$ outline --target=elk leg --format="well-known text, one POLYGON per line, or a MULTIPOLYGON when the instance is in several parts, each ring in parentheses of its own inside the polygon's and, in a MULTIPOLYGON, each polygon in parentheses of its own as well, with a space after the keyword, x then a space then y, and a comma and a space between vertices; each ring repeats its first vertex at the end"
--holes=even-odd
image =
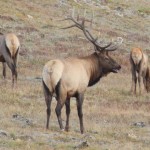
POLYGON ((64 128, 62 122, 61 114, 61 110, 67 98, 67 94, 65 89, 61 87, 61 79, 57 84, 55 88, 56 97, 57 101, 57 105, 55 109, 55 110, 59 124, 61 130, 65 129, 64 128))
POLYGON ((82 108, 84 96, 83 94, 78 94, 77 97, 77 107, 78 115, 80 123, 80 130, 83 135, 84 132, 83 119, 83 115, 82 108))
POLYGON ((4 62, 2 63, 3 67, 3 78, 6 79, 6 63, 4 62))
POLYGON ((14 76, 14 80, 17 85, 17 76, 18 78, 17 66, 15 69, 14 76))
POLYGON ((19 47, 15 55, 13 60, 16 72, 15 70, 15 81, 17 84, 17 79, 18 75, 17 70, 18 58, 18 57, 19 47))
POLYGON ((12 88, 14 88, 15 75, 16 77, 17 75, 16 69, 13 63, 9 62, 7 62, 7 64, 11 70, 12 74, 12 88))
POLYGON ((65 129, 64 128, 62 122, 61 114, 61 110, 64 104, 63 102, 62 104, 60 100, 57 100, 57 105, 55 110, 59 124, 61 130, 65 129))
POLYGON ((66 107, 66 114, 67 118, 66 121, 66 125, 65 130, 68 131, 69 131, 69 122, 70 108, 70 99, 71 98, 67 99, 65 103, 66 107))
POLYGON ((47 107, 47 111, 46 109, 47 114, 47 118, 46 129, 49 129, 49 123, 51 112, 51 107, 50 109, 52 97, 51 95, 47 95, 45 98, 46 103, 47 107))
POLYGON ((16 81, 17 77, 17 72, 15 71, 16 72, 12 72, 12 88, 14 88, 15 82, 18 82, 16 81))
POLYGON ((49 90, 47 86, 45 84, 43 80, 43 87, 45 99, 46 104, 47 108, 46 113, 47 111, 47 118, 46 129, 49 129, 49 123, 51 112, 51 107, 50 109, 52 99, 52 95, 49 90))
POLYGON ((138 77, 139 89, 139 94, 141 94, 141 74, 139 74, 138 77))
POLYGON ((147 87, 146 83, 146 80, 147 79, 143 78, 143 82, 145 91, 147 91, 146 85, 147 87))
POLYGON ((17 85, 17 79, 18 73, 17 72, 17 68, 15 68, 15 72, 12 72, 12 86, 13 88, 16 83, 17 85))
POLYGON ((137 83, 137 78, 135 74, 135 76, 134 83, 135 81, 134 89, 134 93, 135 95, 137 90, 136 89, 137 85, 136 87, 137 83))
POLYGON ((136 88, 137 80, 136 71, 132 70, 132 81, 131 92, 135 94, 136 94, 136 88))

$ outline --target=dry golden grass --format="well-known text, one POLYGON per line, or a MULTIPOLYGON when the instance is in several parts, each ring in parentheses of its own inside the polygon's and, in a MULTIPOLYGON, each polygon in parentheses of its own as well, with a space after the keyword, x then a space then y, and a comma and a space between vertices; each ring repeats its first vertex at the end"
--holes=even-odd
MULTIPOLYGON (((46 131, 45 129, 46 117, 45 104, 43 95, 41 87, 41 82, 35 81, 22 80, 18 81, 18 89, 12 91, 10 87, 10 83, 7 83, 1 90, 1 103, 0 118, 1 129, 7 131, 10 137, 5 138, 1 138, 1 145, 11 149, 15 148, 20 149, 34 149, 42 147, 42 149, 47 149, 51 147, 55 147, 55 149, 72 149, 82 141, 86 139, 90 142, 90 147, 87 149, 109 149, 111 146, 111 149, 118 149, 122 146, 122 149, 142 149, 144 146, 147 150, 150 144, 149 137, 149 117, 150 119, 149 110, 150 104, 148 99, 150 98, 148 94, 142 96, 136 97, 129 94, 130 86, 130 78, 128 74, 119 74, 115 75, 113 74, 109 75, 94 87, 88 89, 85 95, 85 99, 83 108, 84 112, 84 121, 86 132, 83 136, 80 134, 78 117, 76 110, 76 104, 74 99, 72 99, 71 104, 71 109, 70 124, 71 128, 69 133, 64 132, 60 132, 56 116, 54 111, 56 104, 55 100, 53 101, 52 106, 52 115, 51 119, 50 130, 46 131), (22 121, 17 121, 13 119, 13 115, 17 113, 24 117, 32 120, 32 125, 27 125, 22 121), (142 128, 132 125, 137 122, 144 122, 146 126, 142 128), (118 85, 118 81, 124 81, 119 83, 118 85)), ((62 116, 65 121, 65 109, 63 109, 62 116)))
MULTIPOLYGON (((32 150, 36 149, 49 150, 69 150, 73 149, 82 142, 86 140, 90 143, 89 147, 83 148, 89 150, 109 150, 107 149, 116 150, 120 149, 123 150, 148 150, 150 146, 150 94, 144 93, 140 96, 134 96, 130 94, 131 80, 129 60, 129 49, 134 46, 140 46, 144 49, 150 49, 147 40, 149 40, 149 19, 141 16, 137 14, 132 17, 120 17, 114 16, 114 13, 108 12, 102 9, 93 7, 96 12, 96 24, 92 26, 95 30, 93 31, 96 35, 96 29, 100 30, 100 38, 104 38, 108 40, 117 36, 121 36, 125 39, 123 45, 115 52, 111 55, 122 65, 122 70, 117 74, 111 74, 106 77, 102 78, 100 82, 86 91, 83 108, 84 116, 84 123, 86 131, 85 135, 80 134, 78 117, 76 109, 76 103, 74 98, 71 102, 70 132, 60 132, 55 112, 56 101, 54 99, 52 103, 52 112, 50 126, 50 130, 45 130, 46 118, 46 107, 40 78, 43 67, 46 61, 55 58, 62 58, 72 56, 85 56, 93 52, 93 47, 83 38, 83 34, 79 30, 73 29, 63 31, 58 28, 69 25, 70 23, 57 21, 70 13, 73 5, 79 9, 88 8, 88 17, 90 17, 91 7, 87 5, 77 5, 73 0, 69 1, 69 5, 60 5, 59 1, 50 0, 36 0, 28 1, 9 0, 5 1, 0 1, 1 10, 0 21, 0 31, 5 33, 10 32, 14 32, 18 35, 21 42, 21 48, 18 72, 19 72, 18 83, 17 89, 11 90, 11 72, 7 67, 7 79, 5 83, 2 79, 2 75, 0 73, 0 82, 1 86, 0 93, 0 130, 7 132, 7 136, 0 136, 0 150, 32 150), (144 122, 144 127, 132 125, 138 122, 144 122), (19 119, 14 117, 16 115, 21 116, 19 119), (28 15, 34 16, 32 20, 28 15)), ((146 11, 148 6, 146 0, 142 2, 137 0, 136 8, 134 2, 130 1, 126 2, 122 0, 110 0, 108 5, 113 11, 117 6, 136 11, 146 11)), ((62 114, 63 122, 65 125, 65 109, 63 107, 62 114)), ((1 65, 0 70, 2 70, 1 65)))

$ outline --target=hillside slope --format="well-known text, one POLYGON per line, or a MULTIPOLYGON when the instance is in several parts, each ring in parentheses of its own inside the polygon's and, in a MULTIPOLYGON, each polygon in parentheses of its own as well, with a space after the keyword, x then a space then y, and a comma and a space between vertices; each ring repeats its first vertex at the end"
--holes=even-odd
MULTIPOLYGON (((21 42, 21 47, 19 63, 19 68, 18 87, 14 90, 11 89, 11 72, 7 68, 7 80, 4 82, 1 74, 0 85, 1 83, 0 94, 0 150, 40 149, 44 150, 57 149, 63 150, 78 149, 98 150, 115 149, 148 150, 150 146, 150 95, 145 93, 141 96, 137 96, 130 95, 131 79, 129 61, 129 52, 132 47, 140 47, 149 54, 150 46, 150 0, 121 0, 44 0, 0 0, 0 32, 4 33, 13 32, 18 36, 21 42), (85 38, 83 34, 77 29, 63 30, 59 28, 71 25, 70 21, 60 21, 74 12, 75 19, 78 12, 81 19, 83 17, 86 9, 86 19, 90 21, 93 16, 93 22, 92 27, 90 22, 85 23, 92 33, 99 38, 108 42, 119 37, 123 37, 123 43, 116 52, 112 53, 113 57, 122 65, 122 70, 117 74, 111 74, 106 77, 98 84, 88 89, 85 95, 84 108, 84 121, 86 132, 83 136, 79 131, 79 123, 76 108, 76 104, 74 100, 71 101, 70 132, 61 132, 58 125, 55 110, 56 101, 54 100, 52 106, 52 114, 50 126, 50 130, 45 130, 46 118, 46 109, 41 80, 41 73, 44 65, 48 60, 56 58, 63 58, 71 56, 85 56, 93 52, 93 47, 85 38)), ((64 108, 62 116, 65 124, 65 110, 64 108)))

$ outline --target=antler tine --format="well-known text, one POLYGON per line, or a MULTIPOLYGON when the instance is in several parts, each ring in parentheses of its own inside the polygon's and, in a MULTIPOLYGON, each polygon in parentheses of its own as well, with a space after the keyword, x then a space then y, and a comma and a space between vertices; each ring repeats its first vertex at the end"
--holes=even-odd
POLYGON ((105 50, 108 51, 114 51, 118 48, 119 44, 115 44, 115 45, 107 47, 105 50))
POLYGON ((121 41, 120 42, 111 47, 106 48, 107 51, 113 51, 117 49, 119 45, 121 45, 123 41, 123 38, 122 37, 118 37, 117 41, 121 41))
POLYGON ((66 29, 74 27, 77 27, 81 29, 81 27, 75 24, 67 27, 61 28, 59 29, 66 29))
POLYGON ((89 31, 88 30, 84 28, 84 22, 83 25, 83 32, 84 34, 90 42, 91 42, 96 46, 98 45, 95 45, 95 41, 98 40, 90 36, 89 31), (88 33, 88 34, 87 35, 87 33, 88 33))
POLYGON ((115 45, 116 46, 114 46, 111 48, 107 48, 104 50, 109 51, 114 51, 119 47, 115 45))
POLYGON ((100 43, 97 42, 98 38, 99 37, 94 38, 90 32, 86 29, 85 32, 86 30, 85 34, 87 32, 90 37, 91 38, 93 42, 92 42, 97 48, 97 50, 104 50, 112 45, 112 42, 111 42, 105 46, 101 46, 100 43))
MULTIPOLYGON (((86 35, 88 36, 89 35, 89 36, 92 40, 94 42, 96 42, 98 38, 99 37, 94 38, 90 32, 88 31, 90 30, 85 29, 85 35, 86 35), (89 34, 87 35, 86 32, 87 32, 89 34)), ((83 23, 83 27, 84 25, 85 20, 83 20, 82 25, 83 23)))
POLYGON ((77 25, 81 28, 82 28, 82 25, 75 20, 75 19, 71 17, 67 17, 69 18, 66 18, 66 20, 71 20, 77 25))
POLYGON ((112 47, 113 42, 111 42, 108 44, 104 46, 103 45, 102 47, 100 42, 98 42, 98 37, 94 38, 90 32, 86 27, 85 29, 85 20, 82 20, 82 23, 78 23, 73 17, 68 17, 65 19, 63 20, 70 20, 74 22, 76 24, 63 28, 60 29, 66 29, 74 27, 76 27, 83 31, 84 34, 87 39, 94 45, 95 49, 95 50, 102 51, 113 51, 117 49, 118 47, 118 45, 113 45, 112 47))
POLYGON ((70 20, 74 22, 76 24, 66 27, 60 29, 66 29, 74 27, 76 27, 82 30, 82 25, 80 24, 71 17, 66 17, 68 18, 62 20, 66 21, 64 20, 70 20))
POLYGON ((76 24, 66 27, 60 29, 66 29, 74 27, 76 27, 83 31, 83 32, 87 39, 91 42, 97 47, 97 45, 95 45, 95 41, 96 42, 98 38, 94 38, 91 34, 86 28, 85 30, 85 24, 84 26, 85 20, 84 21, 83 19, 81 24, 77 22, 74 18, 70 17, 68 17, 65 19, 62 20, 70 20, 74 22, 76 24))
POLYGON ((105 49, 111 46, 112 44, 112 42, 111 42, 105 46, 101 47, 104 49, 105 49))
MULTIPOLYGON (((111 47, 109 46, 113 43, 111 42, 107 45, 103 47, 101 46, 100 45, 97 41, 98 39, 98 37, 94 38, 90 32, 88 31, 90 30, 88 30, 84 28, 83 28, 84 35, 85 35, 90 42, 92 42, 96 50, 101 51, 99 50, 104 50, 109 47, 111 47), (88 34, 87 35, 87 33, 88 33, 88 34)), ((82 22, 83 26, 84 27, 84 22, 82 22)))
POLYGON ((86 29, 86 31, 89 35, 94 41, 97 41, 98 37, 94 38, 90 32, 86 29))

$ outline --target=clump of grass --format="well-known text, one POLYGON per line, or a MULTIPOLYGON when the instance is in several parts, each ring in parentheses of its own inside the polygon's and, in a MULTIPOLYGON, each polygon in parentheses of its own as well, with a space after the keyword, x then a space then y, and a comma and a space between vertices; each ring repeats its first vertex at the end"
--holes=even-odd
POLYGON ((143 13, 149 15, 150 15, 150 7, 145 7, 138 9, 138 11, 140 14, 143 13))

